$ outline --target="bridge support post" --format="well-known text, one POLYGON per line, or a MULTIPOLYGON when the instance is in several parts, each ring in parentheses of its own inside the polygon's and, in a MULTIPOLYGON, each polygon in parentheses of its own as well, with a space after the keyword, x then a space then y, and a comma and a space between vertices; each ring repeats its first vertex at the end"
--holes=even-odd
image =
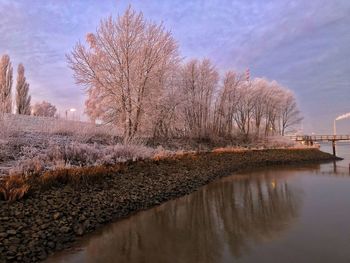
POLYGON ((335 140, 332 140, 332 143, 333 155, 336 156, 336 144, 335 140))

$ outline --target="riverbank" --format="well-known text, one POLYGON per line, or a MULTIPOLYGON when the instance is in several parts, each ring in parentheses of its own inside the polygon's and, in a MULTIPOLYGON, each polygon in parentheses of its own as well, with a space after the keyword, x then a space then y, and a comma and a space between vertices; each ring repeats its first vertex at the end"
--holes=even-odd
POLYGON ((218 152, 194 154, 187 154, 159 160, 140 161, 126 164, 116 172, 103 175, 104 179, 81 185, 77 185, 69 183, 56 184, 46 189, 39 188, 33 189, 29 196, 19 201, 12 203, 0 201, 0 262, 36 262, 45 259, 50 253, 67 248, 79 237, 98 228, 102 225, 121 218, 140 210, 146 209, 166 201, 192 192, 217 178, 231 174, 236 171, 247 168, 261 167, 269 165, 298 164, 309 162, 320 162, 334 160, 333 156, 315 149, 277 149, 273 150, 259 150, 236 152, 218 152))

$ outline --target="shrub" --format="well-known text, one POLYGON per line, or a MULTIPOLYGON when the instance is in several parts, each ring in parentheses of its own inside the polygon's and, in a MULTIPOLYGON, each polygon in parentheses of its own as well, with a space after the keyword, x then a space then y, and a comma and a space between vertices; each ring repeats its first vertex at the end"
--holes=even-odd
POLYGON ((12 202, 20 199, 24 197, 23 196, 27 194, 30 188, 30 186, 27 182, 25 178, 25 176, 16 174, 4 177, 0 182, 0 196, 1 196, 3 200, 12 202))
POLYGON ((97 164, 102 165, 112 165, 128 161, 133 161, 145 159, 150 158, 154 155, 154 150, 151 148, 145 146, 132 144, 117 144, 115 145, 104 148, 104 150, 100 160, 97 161, 97 164))

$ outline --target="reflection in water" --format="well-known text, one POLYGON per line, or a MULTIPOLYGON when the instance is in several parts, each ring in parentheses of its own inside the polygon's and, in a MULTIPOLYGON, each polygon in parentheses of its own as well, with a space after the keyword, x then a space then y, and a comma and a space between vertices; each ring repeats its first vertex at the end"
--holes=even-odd
MULTIPOLYGON (((348 176, 350 175, 350 143, 348 142, 338 142, 336 148, 337 146, 337 156, 338 156, 344 159, 345 160, 337 161, 333 161, 332 169, 326 169, 330 167, 327 165, 323 165, 325 169, 321 169, 321 173, 327 175, 348 176)), ((321 145, 321 150, 327 152, 332 153, 331 144, 329 143, 324 143, 322 144, 321 145)))
POLYGON ((239 262, 243 263, 262 262, 309 263, 350 262, 350 230, 349 226, 350 218, 349 202, 350 198, 350 179, 349 174, 350 144, 339 144, 337 151, 345 160, 334 163, 306 166, 302 168, 271 168, 250 173, 244 173, 225 178, 209 185, 190 195, 166 203, 158 207, 139 213, 127 219, 112 224, 101 233, 95 234, 79 245, 79 251, 65 252, 50 258, 47 262, 88 262, 92 263, 103 262, 131 263, 140 262, 239 262))
POLYGON ((283 230, 288 227, 291 221, 296 217, 300 201, 299 193, 296 189, 289 187, 287 181, 283 175, 289 173, 283 172, 276 177, 259 172, 259 176, 249 175, 239 175, 223 179, 204 188, 192 194, 165 204, 156 208, 140 213, 125 220, 113 224, 99 236, 92 238, 85 249, 71 261, 64 262, 163 262, 219 262, 241 257, 249 252, 253 244, 265 241, 275 237, 283 230))

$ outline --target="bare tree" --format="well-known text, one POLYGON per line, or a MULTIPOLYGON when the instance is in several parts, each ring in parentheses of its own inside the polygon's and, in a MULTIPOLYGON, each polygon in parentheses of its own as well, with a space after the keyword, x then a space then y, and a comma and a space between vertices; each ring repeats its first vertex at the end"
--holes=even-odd
POLYGON ((291 91, 287 91, 286 93, 285 91, 284 97, 282 100, 281 106, 280 121, 280 133, 283 137, 284 136, 286 131, 287 131, 293 127, 301 122, 303 118, 301 117, 300 112, 298 109, 296 101, 294 96, 291 91))
POLYGON ((219 135, 224 136, 232 135, 232 131, 236 129, 247 137, 254 134, 257 138, 262 135, 267 136, 276 133, 283 135, 287 129, 290 129, 301 121, 300 113, 298 109, 294 96, 289 90, 285 88, 275 81, 269 81, 263 78, 256 78, 250 81, 243 79, 241 74, 238 78, 234 72, 228 72, 224 78, 223 85, 219 93, 216 104, 215 113, 215 120, 214 124, 219 135))
POLYGON ((254 90, 252 84, 249 80, 244 80, 246 81, 242 81, 237 90, 238 97, 236 107, 236 111, 233 117, 236 123, 239 132, 247 137, 250 134, 251 130, 251 123, 253 115, 254 103, 254 90))
POLYGON ((165 82, 163 83, 165 91, 163 92, 163 96, 159 97, 159 101, 155 105, 153 112, 153 116, 151 124, 153 131, 152 130, 153 137, 178 137, 182 135, 184 130, 183 114, 181 108, 185 99, 181 91, 180 86, 181 80, 179 72, 177 68, 174 68, 170 76, 167 77, 165 82))
POLYGON ((71 54, 67 56, 69 65, 73 69, 76 82, 85 87, 89 98, 86 104, 88 114, 94 119, 98 118, 106 123, 121 124, 124 132, 124 138, 128 140, 136 135, 142 125, 152 113, 153 106, 163 94, 163 88, 159 81, 165 76, 167 71, 178 61, 178 49, 177 44, 170 33, 165 30, 162 24, 158 25, 144 19, 142 12, 136 13, 130 6, 124 14, 116 19, 110 18, 101 21, 96 33, 87 35, 88 48, 80 43, 77 44, 71 54))
POLYGON ((17 114, 30 115, 31 111, 31 107, 30 105, 31 101, 31 97, 29 94, 29 85, 26 80, 24 66, 21 64, 19 64, 18 69, 17 81, 16 90, 16 110, 17 114))
POLYGON ((193 60, 190 61, 183 66, 181 74, 182 75, 181 92, 184 98, 183 109, 186 127, 191 136, 198 137, 207 135, 213 119, 213 95, 218 83, 219 77, 218 73, 210 60, 204 59, 203 61, 193 60))
POLYGON ((11 63, 10 58, 8 55, 4 55, 1 57, 0 64, 0 113, 11 113, 12 111, 12 95, 13 73, 13 69, 11 63))
POLYGON ((54 117, 56 113, 57 110, 55 106, 48 102, 44 101, 43 102, 34 104, 34 105, 32 108, 32 115, 36 116, 49 117, 54 117))
POLYGON ((225 75, 221 89, 217 98, 215 110, 215 114, 214 127, 216 128, 216 132, 220 135, 225 136, 229 136, 233 134, 235 126, 234 125, 234 115, 237 109, 238 95, 238 88, 243 80, 242 75, 238 74, 233 71, 228 71, 225 75))

